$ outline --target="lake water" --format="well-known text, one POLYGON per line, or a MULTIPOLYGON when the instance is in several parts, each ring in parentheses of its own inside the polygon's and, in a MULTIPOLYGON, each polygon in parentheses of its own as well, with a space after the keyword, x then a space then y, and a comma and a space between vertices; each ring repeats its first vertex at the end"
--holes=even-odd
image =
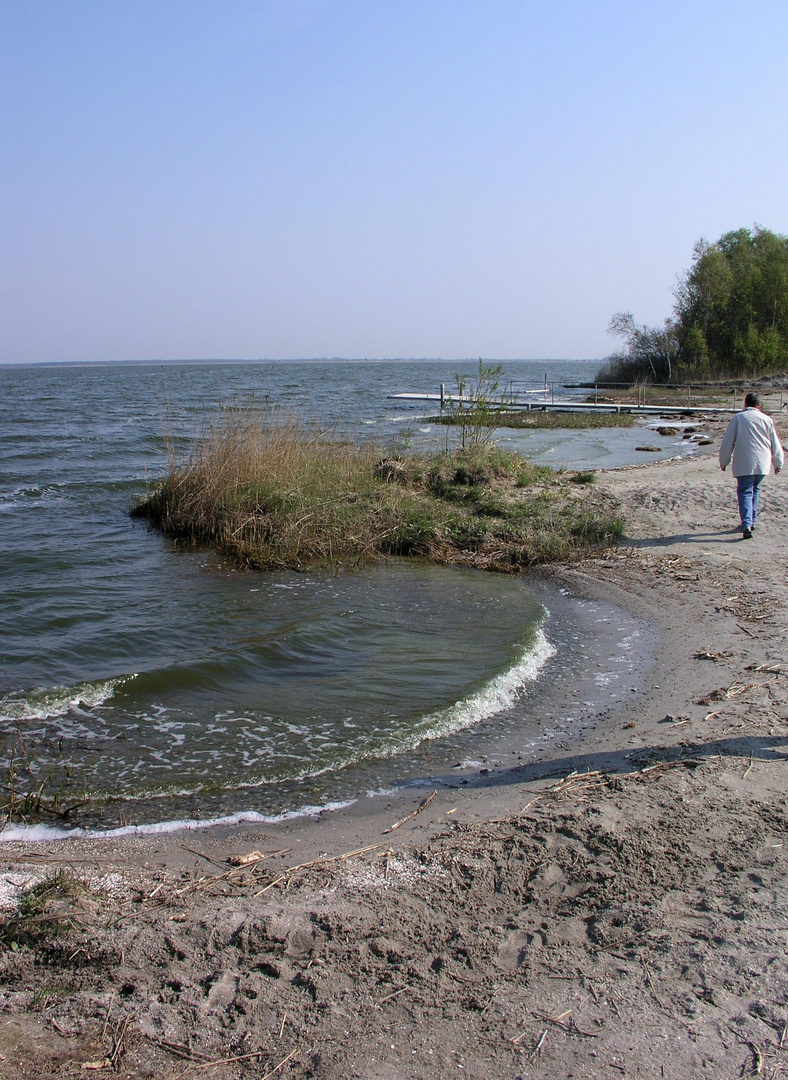
MULTIPOLYGON (((565 735, 625 692, 648 657, 648 630, 615 608, 576 601, 515 578, 397 561, 354 573, 260 574, 238 570, 208 549, 182 548, 127 515, 132 504, 165 470, 165 436, 184 446, 209 414, 229 403, 267 401, 305 412, 359 439, 372 437, 383 446, 407 442, 443 446, 450 431, 428 424, 425 403, 395 401, 390 394, 452 386, 457 362, 321 362, 0 366, 0 711, 6 772, 18 793, 44 785, 45 798, 60 808, 82 804, 53 829, 170 828, 177 822, 274 818, 331 805, 497 753, 502 762, 565 735), (558 681, 566 690, 562 699, 546 691, 558 681)), ((498 433, 536 460, 585 469, 632 460, 642 432, 615 429, 589 432, 498 433)), ((594 363, 506 363, 512 389, 592 378, 594 363)), ((12 825, 1 836, 41 836, 12 825)))

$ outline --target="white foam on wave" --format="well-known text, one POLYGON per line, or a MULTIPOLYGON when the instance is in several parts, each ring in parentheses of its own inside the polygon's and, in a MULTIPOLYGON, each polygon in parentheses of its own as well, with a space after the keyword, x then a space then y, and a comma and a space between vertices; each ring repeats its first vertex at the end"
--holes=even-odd
POLYGON ((478 723, 512 707, 527 684, 535 681, 543 667, 557 652, 556 648, 548 639, 540 627, 536 632, 534 644, 525 650, 519 660, 506 671, 494 678, 476 693, 468 698, 457 701, 454 705, 437 711, 424 718, 420 726, 419 737, 410 748, 415 748, 423 740, 448 736, 478 723))
MULTIPOLYGON (((390 758, 416 749, 424 742, 450 736, 514 706, 526 685, 536 681, 543 667, 558 652, 540 627, 536 630, 533 643, 525 648, 519 659, 507 670, 491 680, 478 692, 421 718, 409 736, 400 733, 382 745, 378 744, 374 750, 374 757, 379 759, 390 758)), ((369 754, 364 750, 349 755, 340 764, 333 762, 320 768, 310 768, 288 779, 302 780, 315 778, 326 773, 360 764, 369 759, 369 754)), ((271 779, 261 778, 248 787, 264 786, 271 783, 271 779)), ((309 728, 295 728, 291 730, 306 734, 309 728)))
POLYGON ((541 628, 536 632, 533 646, 525 650, 517 663, 493 679, 470 698, 458 702, 425 718, 424 723, 430 732, 429 738, 434 739, 472 726, 513 706, 527 685, 535 682, 547 661, 554 657, 557 651, 541 628))
POLYGON ((208 819, 182 819, 138 825, 121 826, 113 829, 96 830, 83 828, 63 829, 48 825, 8 825, 0 831, 0 842, 15 842, 38 843, 52 840, 78 838, 119 838, 127 836, 146 836, 166 834, 181 831, 195 831, 221 826, 229 826, 246 823, 253 823, 270 825, 300 818, 314 818, 324 813, 334 812, 351 806, 358 800, 328 802, 319 806, 309 806, 268 816, 255 811, 243 811, 208 819))
POLYGON ((33 720, 42 720, 66 715, 71 710, 76 708, 91 709, 104 703, 111 698, 117 687, 135 678, 136 673, 106 680, 80 683, 68 687, 59 686, 22 691, 14 691, 0 697, 0 722, 14 722, 33 720))
MULTIPOLYGON (((395 738, 388 747, 378 747, 375 757, 386 758, 415 749, 424 742, 452 735, 514 706, 526 685, 536 681, 542 669, 558 650, 538 627, 531 643, 511 667, 492 679, 474 694, 451 705, 422 717, 409 738, 395 738)), ((60 838, 81 837, 99 838, 170 833, 182 830, 199 830, 222 825, 230 826, 243 823, 274 824, 298 818, 311 817, 349 807, 358 800, 352 799, 345 801, 333 801, 317 806, 308 806, 269 815, 250 810, 207 819, 181 819, 100 830, 80 828, 67 829, 41 825, 26 826, 10 824, 0 830, 0 842, 22 841, 31 843, 60 838)), ((96 692, 96 704, 110 696, 115 687, 133 675, 119 679, 67 688, 54 688, 63 692, 56 700, 65 706, 61 714, 75 703, 87 704, 83 690, 89 688, 96 692), (101 699, 101 687, 109 692, 101 699)), ((334 763, 324 768, 308 770, 295 779, 312 778, 338 767, 334 763)), ((243 784, 246 789, 272 784, 271 779, 258 779, 254 784, 243 784)), ((345 760, 340 768, 359 763, 364 754, 345 760)), ((180 794, 195 794, 191 789, 180 794)), ((8 699, 0 699, 1 705, 8 699)))

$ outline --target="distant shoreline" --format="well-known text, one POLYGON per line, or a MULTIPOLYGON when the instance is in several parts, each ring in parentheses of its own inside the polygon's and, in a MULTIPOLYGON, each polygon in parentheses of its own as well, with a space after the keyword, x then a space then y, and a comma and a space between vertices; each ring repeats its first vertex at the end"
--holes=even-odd
MULTIPOLYGON (((422 364, 427 363, 459 365, 478 365, 478 358, 474 357, 454 359, 422 357, 375 358, 314 357, 293 359, 275 358, 222 358, 118 359, 35 361, 0 361, 0 367, 14 368, 21 367, 63 367, 139 366, 228 365, 297 364, 422 364)), ((502 359, 493 357, 490 363, 579 364, 598 364, 602 360, 590 358, 537 358, 532 359, 514 358, 502 359)))

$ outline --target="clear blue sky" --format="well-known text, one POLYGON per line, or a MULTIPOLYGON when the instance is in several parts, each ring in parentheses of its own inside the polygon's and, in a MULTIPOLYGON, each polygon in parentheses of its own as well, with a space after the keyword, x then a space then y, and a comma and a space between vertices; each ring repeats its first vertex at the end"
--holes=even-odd
POLYGON ((158 358, 387 357, 583 358, 603 356, 616 344, 605 332, 612 313, 631 309, 640 322, 659 322, 670 313, 675 276, 690 266, 694 241, 753 224, 788 233, 788 4, 783 0, 518 0, 0 0, 0 290, 0 362, 158 358))

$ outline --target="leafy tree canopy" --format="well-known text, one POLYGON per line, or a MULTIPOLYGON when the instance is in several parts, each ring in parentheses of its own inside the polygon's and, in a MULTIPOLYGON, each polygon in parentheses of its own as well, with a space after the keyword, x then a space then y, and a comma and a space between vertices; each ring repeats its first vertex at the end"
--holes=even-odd
POLYGON ((788 237, 755 226, 752 230, 744 228, 726 233, 714 244, 701 239, 695 244, 692 266, 674 288, 675 303, 673 315, 660 327, 639 326, 630 313, 620 313, 612 318, 608 331, 625 339, 626 351, 612 355, 598 377, 625 380, 671 381, 761 376, 785 370, 788 365, 788 237))

